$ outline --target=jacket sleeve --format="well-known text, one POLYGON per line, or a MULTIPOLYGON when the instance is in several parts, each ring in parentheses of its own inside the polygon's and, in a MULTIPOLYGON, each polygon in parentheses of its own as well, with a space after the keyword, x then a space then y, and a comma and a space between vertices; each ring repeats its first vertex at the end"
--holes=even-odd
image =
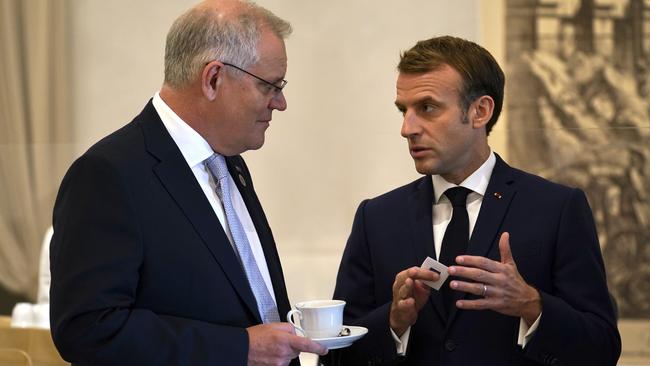
POLYGON ((74 163, 64 178, 55 204, 54 215, 54 235, 51 245, 51 329, 54 343, 64 359, 74 363, 100 365, 219 365, 245 365, 248 351, 247 331, 243 328, 216 324, 154 312, 136 303, 141 268, 146 265, 143 259, 146 248, 140 226, 141 215, 137 215, 128 185, 113 164, 103 157, 86 154, 74 163))
POLYGON ((561 215, 555 248, 555 258, 553 268, 553 290, 549 292, 540 291, 542 302, 542 314, 538 329, 524 351, 527 357, 544 364, 578 365, 615 365, 621 351, 621 340, 617 328, 614 308, 608 292, 604 265, 591 210, 583 192, 578 189, 573 189, 564 205, 561 215))

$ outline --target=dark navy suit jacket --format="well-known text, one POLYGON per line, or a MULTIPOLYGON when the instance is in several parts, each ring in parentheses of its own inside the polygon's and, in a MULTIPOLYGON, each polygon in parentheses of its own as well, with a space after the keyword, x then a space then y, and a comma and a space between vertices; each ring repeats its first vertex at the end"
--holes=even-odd
MULTIPOLYGON (((406 357, 397 357, 395 343, 389 332, 389 311, 395 274, 407 268, 420 265, 426 256, 435 257, 433 242, 432 215, 433 189, 430 175, 376 198, 362 202, 357 211, 352 230, 339 269, 334 298, 347 301, 344 320, 348 324, 366 326, 370 332, 350 348, 331 354, 343 365, 379 365, 398 364, 435 366, 466 365, 496 366, 513 365, 616 365, 621 345, 613 308, 606 284, 605 272, 591 210, 582 191, 562 186, 510 167, 498 157, 468 247, 468 254, 499 260, 498 240, 501 233, 509 231, 511 247, 519 272, 528 283, 538 289, 542 297, 543 313, 536 333, 524 349, 517 345, 519 318, 502 315, 493 311, 468 311, 455 308, 446 317, 438 292, 434 290, 411 330, 406 357)), ((457 298, 465 296, 458 291, 457 298)))
MULTIPOLYGON (((218 219, 178 148, 168 133, 150 101, 141 113, 129 124, 95 144, 72 165, 62 182, 54 209, 54 235, 51 245, 51 323, 54 342, 64 359, 80 365, 246 365, 248 346, 246 327, 262 323, 244 272, 218 219)), ((290 308, 279 258, 271 231, 255 192, 248 169, 240 155, 227 158, 228 165, 256 228, 264 251, 280 314, 284 316, 290 308)))

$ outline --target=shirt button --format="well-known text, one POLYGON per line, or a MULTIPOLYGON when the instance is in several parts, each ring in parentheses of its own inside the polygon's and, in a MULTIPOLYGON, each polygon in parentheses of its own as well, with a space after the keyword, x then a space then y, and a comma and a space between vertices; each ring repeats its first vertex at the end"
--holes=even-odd
POLYGON ((451 340, 447 340, 444 345, 446 350, 452 352, 450 351, 454 351, 456 347, 456 343, 455 342, 451 340))

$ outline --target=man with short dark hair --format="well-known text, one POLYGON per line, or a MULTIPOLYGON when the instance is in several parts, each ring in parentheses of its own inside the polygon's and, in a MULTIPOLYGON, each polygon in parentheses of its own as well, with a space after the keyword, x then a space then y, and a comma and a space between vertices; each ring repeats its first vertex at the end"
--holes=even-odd
POLYGON ((604 267, 591 211, 582 190, 556 184, 508 166, 488 145, 487 136, 498 118, 503 103, 504 73, 489 52, 473 42, 447 36, 421 41, 402 55, 398 68, 396 107, 403 113, 402 136, 406 138, 416 169, 424 177, 378 197, 363 201, 357 211, 338 274, 334 298, 346 300, 345 323, 369 328, 368 334, 349 348, 331 356, 342 365, 386 365, 402 363, 406 365, 615 365, 620 353, 621 342, 607 288, 604 267), (449 267, 449 278, 438 291, 431 290, 423 281, 437 281, 439 274, 419 267, 428 255, 449 267))
POLYGON ((168 33, 165 56, 165 83, 141 113, 129 124, 95 144, 72 165, 61 184, 54 211, 54 236, 51 243, 51 326, 54 341, 63 358, 77 365, 299 365, 299 352, 326 353, 325 347, 295 334, 292 325, 282 321, 290 308, 280 261, 269 225, 252 185, 251 176, 240 154, 261 147, 274 110, 284 111, 287 106, 283 91, 287 62, 284 39, 291 31, 290 25, 267 10, 243 0, 203 1, 178 18, 168 33))

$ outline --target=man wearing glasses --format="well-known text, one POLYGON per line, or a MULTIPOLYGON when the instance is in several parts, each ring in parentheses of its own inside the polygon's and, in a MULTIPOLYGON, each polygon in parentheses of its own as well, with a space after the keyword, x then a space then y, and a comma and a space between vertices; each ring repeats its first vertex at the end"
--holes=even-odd
POLYGON ((249 171, 239 153, 261 147, 274 110, 284 111, 288 105, 282 92, 287 65, 284 39, 291 31, 290 25, 265 9, 249 3, 234 1, 205 1, 179 17, 168 32, 165 56, 165 80, 161 89, 133 121, 93 146, 72 165, 62 182, 54 211, 54 235, 51 245, 51 323, 53 338, 63 358, 78 365, 296 365, 299 352, 326 353, 326 348, 294 334, 292 325, 282 321, 290 306, 277 250, 267 221, 253 188, 249 171))

